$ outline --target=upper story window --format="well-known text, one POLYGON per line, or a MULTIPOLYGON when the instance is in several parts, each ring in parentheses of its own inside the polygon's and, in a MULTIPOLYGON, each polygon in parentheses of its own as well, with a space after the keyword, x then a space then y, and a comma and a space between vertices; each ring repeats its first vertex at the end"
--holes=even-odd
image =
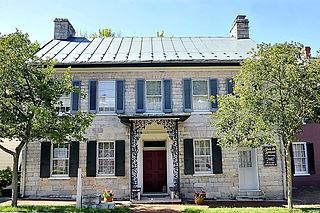
POLYGON ((307 151, 307 147, 305 142, 294 142, 296 143, 292 143, 293 154, 294 168, 295 174, 308 174, 308 160, 307 151))
POLYGON ((115 112, 115 81, 99 81, 98 86, 98 98, 99 104, 98 102, 99 112, 106 113, 111 112, 115 112))
POLYGON ((146 81, 146 108, 147 112, 161 112, 162 110, 162 86, 161 81, 146 81))
POLYGON ((209 110, 208 97, 208 81, 204 80, 193 80, 192 83, 192 96, 193 110, 196 111, 200 111, 209 110))
POLYGON ((208 139, 203 139, 199 140, 194 140, 194 157, 195 173, 212 173, 212 160, 211 141, 208 139))
POLYGON ((100 175, 114 175, 115 173, 115 146, 114 142, 100 142, 98 143, 97 156, 97 174, 100 175))
POLYGON ((71 96, 70 94, 66 94, 61 97, 60 98, 56 107, 57 112, 62 113, 70 113, 71 109, 71 96))
POLYGON ((65 175, 67 176, 69 173, 69 155, 70 145, 68 144, 52 144, 52 175, 60 175, 64 176, 65 175))

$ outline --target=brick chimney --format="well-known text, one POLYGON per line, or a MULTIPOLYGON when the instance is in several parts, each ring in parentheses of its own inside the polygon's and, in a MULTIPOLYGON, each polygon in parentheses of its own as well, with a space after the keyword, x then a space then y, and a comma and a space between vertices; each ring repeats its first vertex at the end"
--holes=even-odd
POLYGON ((69 38, 70 37, 74 37, 75 35, 75 31, 72 25, 68 20, 69 19, 63 18, 56 18, 54 21, 54 39, 59 40, 64 40, 69 38))
POLYGON ((304 49, 303 54, 304 52, 304 56, 306 59, 310 59, 311 57, 311 47, 307 46, 305 46, 304 49))
POLYGON ((237 39, 249 39, 249 21, 250 20, 246 19, 246 15, 238 15, 234 21, 231 28, 230 33, 230 37, 233 37, 237 39))

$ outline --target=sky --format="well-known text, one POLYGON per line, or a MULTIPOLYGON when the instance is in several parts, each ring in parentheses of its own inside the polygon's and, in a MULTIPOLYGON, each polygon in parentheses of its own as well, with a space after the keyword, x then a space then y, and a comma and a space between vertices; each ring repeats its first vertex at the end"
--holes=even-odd
POLYGON ((250 38, 259 43, 299 42, 307 46, 311 46, 313 56, 320 48, 320 0, 314 0, 100 0, 89 0, 85 1, 65 0, 0 0, 0 33, 5 34, 13 32, 17 29, 29 34, 31 40, 43 44, 53 38, 53 18, 68 18, 77 32, 91 34, 101 28, 107 27, 124 37, 129 36, 156 36, 156 32, 164 30, 164 36, 221 36, 228 37, 232 22, 238 14, 246 15, 249 20, 250 32, 250 38))

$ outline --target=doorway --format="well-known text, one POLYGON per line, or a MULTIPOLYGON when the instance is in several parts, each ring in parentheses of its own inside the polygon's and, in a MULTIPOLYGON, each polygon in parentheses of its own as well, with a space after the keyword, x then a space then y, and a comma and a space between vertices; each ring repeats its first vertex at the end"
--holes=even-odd
POLYGON ((167 192, 167 165, 165 145, 164 140, 159 142, 144 142, 143 159, 143 193, 163 193, 167 192))
POLYGON ((238 151, 239 159, 239 189, 242 190, 259 190, 258 172, 257 167, 257 161, 256 150, 254 149, 242 149, 238 151))

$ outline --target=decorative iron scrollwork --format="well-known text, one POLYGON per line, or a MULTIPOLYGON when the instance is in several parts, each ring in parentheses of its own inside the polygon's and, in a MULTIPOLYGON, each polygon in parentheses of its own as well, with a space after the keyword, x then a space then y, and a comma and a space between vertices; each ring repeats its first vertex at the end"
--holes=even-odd
POLYGON ((177 195, 180 196, 180 186, 179 163, 179 152, 178 129, 178 121, 173 119, 139 119, 135 120, 132 120, 130 124, 130 141, 131 161, 131 199, 138 199, 138 194, 136 190, 132 190, 138 188, 138 142, 141 136, 143 129, 148 125, 155 123, 161 125, 165 128, 168 135, 173 142, 170 150, 172 155, 173 163, 173 175, 174 181, 173 179, 174 186, 177 190, 177 195))

